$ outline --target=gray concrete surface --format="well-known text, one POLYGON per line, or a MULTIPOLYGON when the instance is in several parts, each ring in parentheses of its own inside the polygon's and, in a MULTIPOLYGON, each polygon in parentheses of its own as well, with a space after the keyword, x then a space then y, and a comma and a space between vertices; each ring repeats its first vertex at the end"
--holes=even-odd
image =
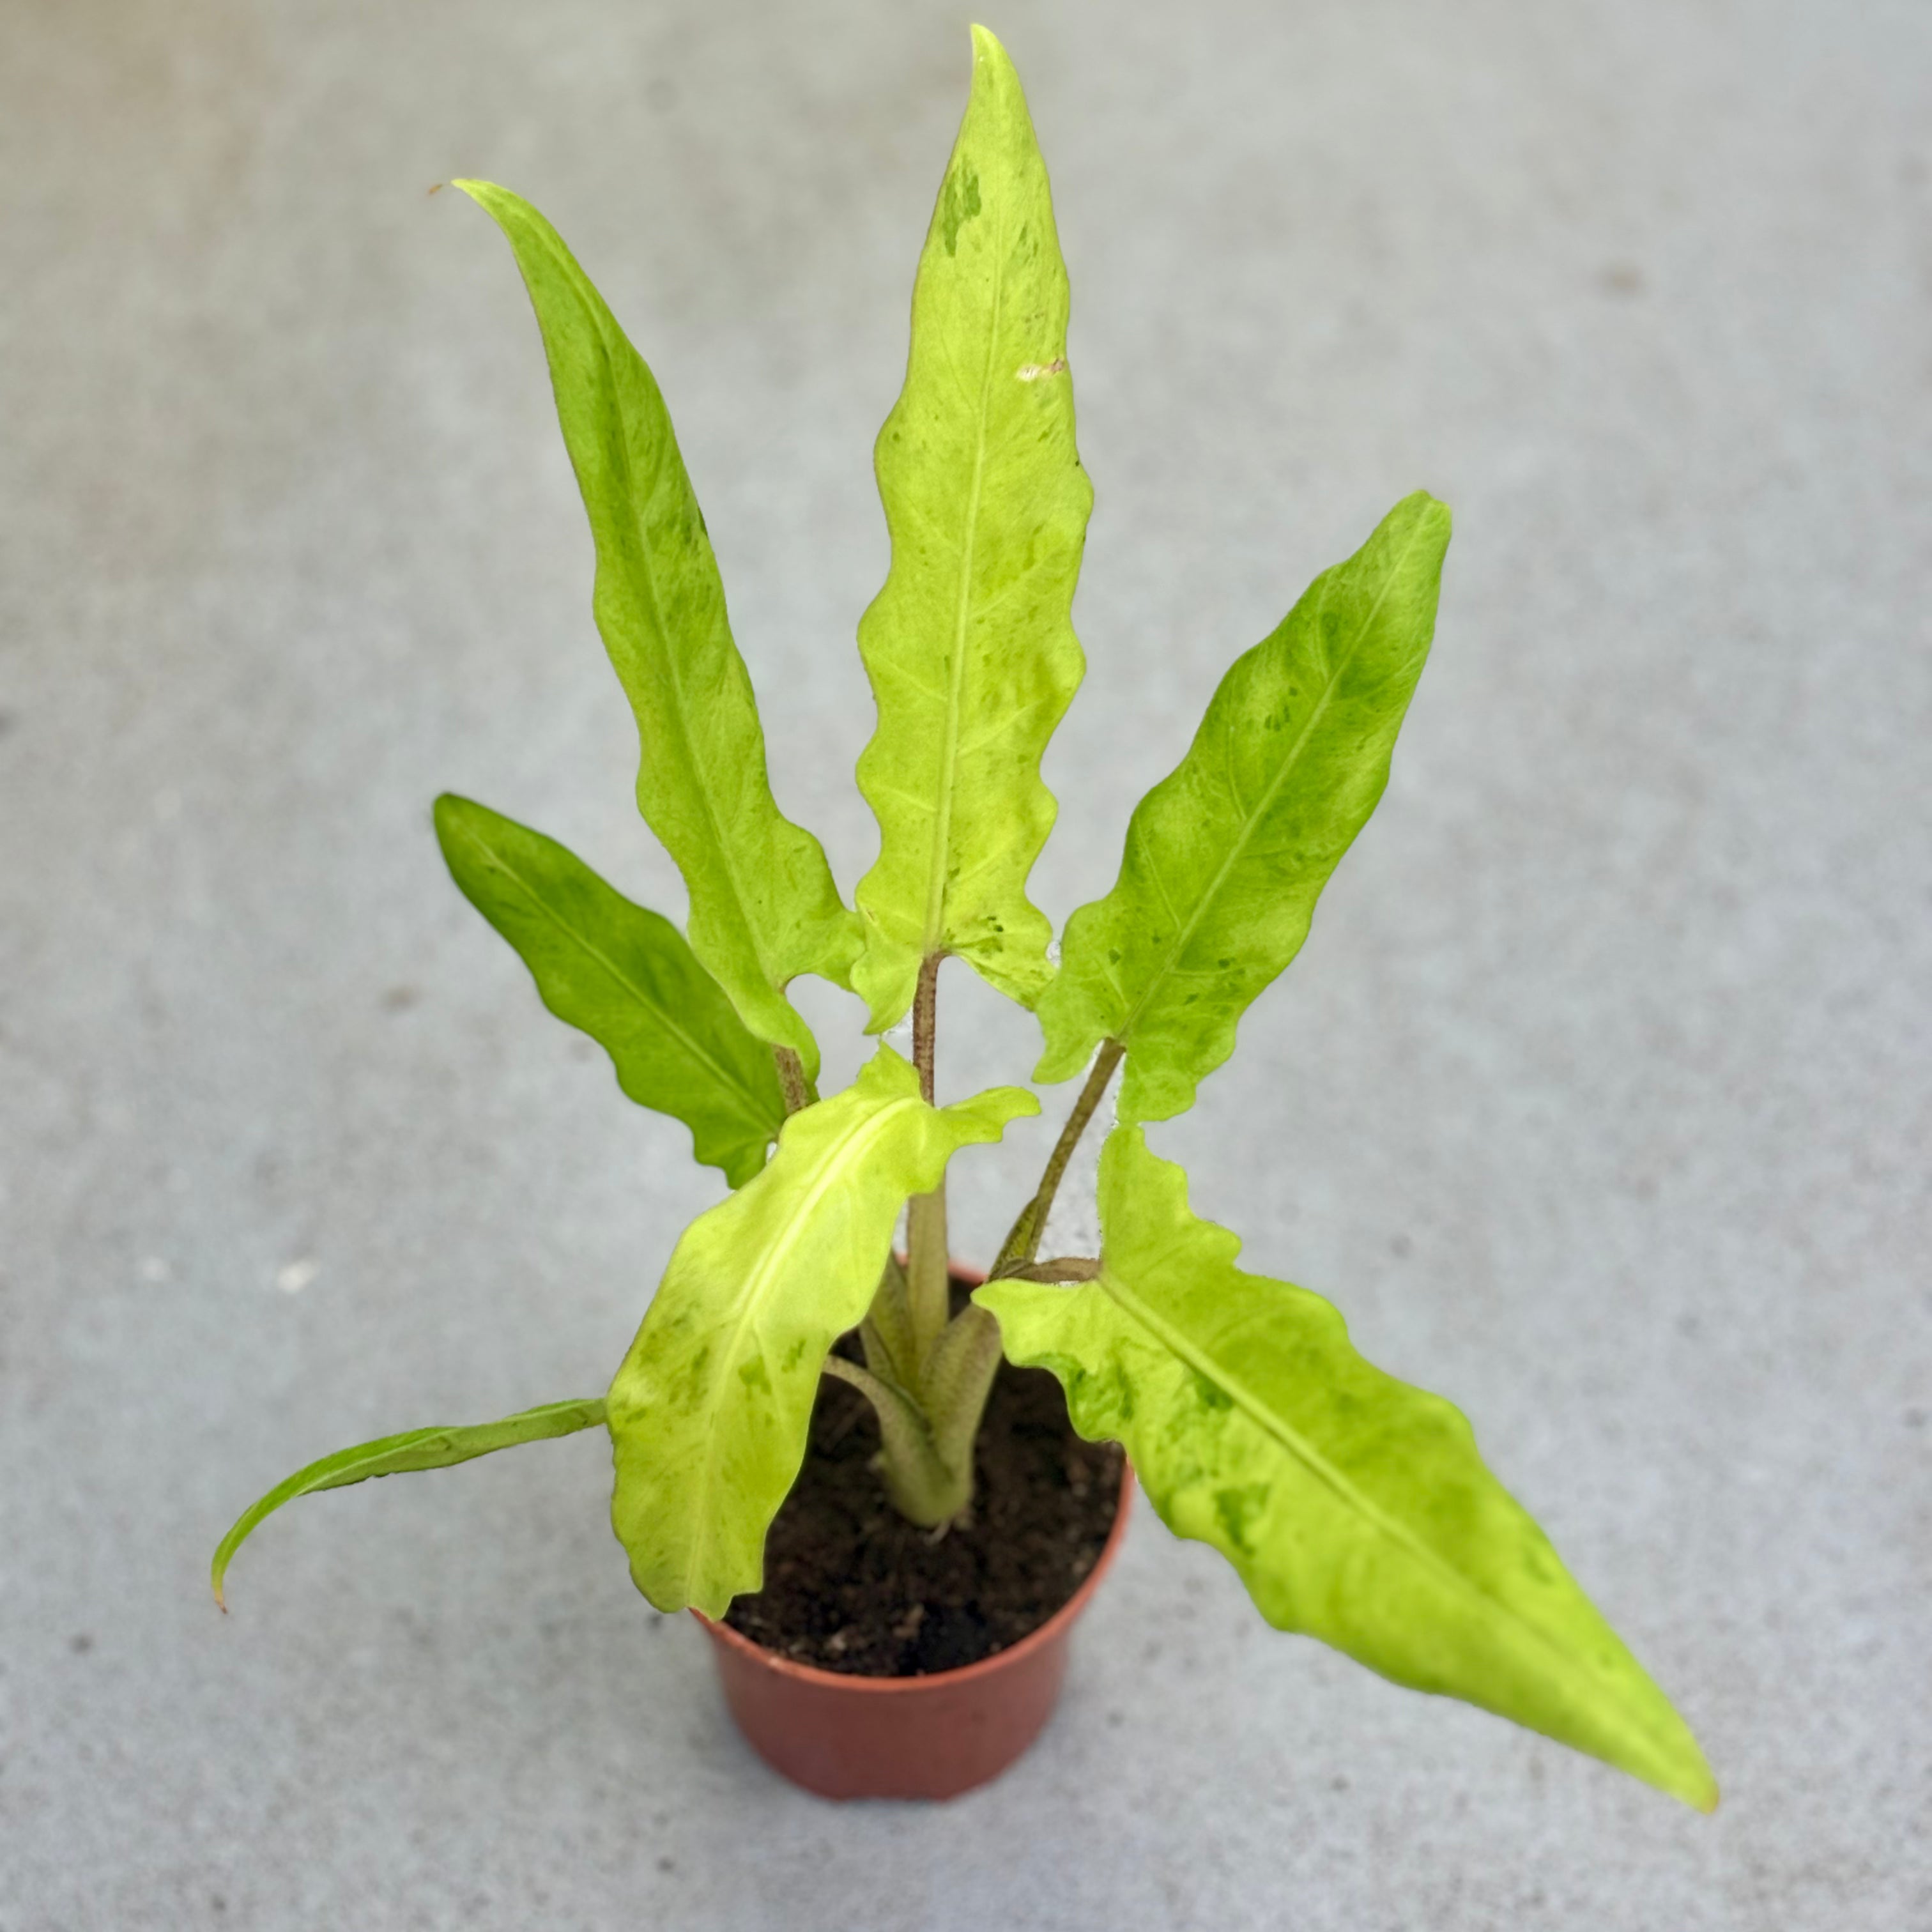
MULTIPOLYGON (((328 1448, 421 1421, 478 1418, 602 1387, 683 1221, 713 1197, 679 1132, 628 1108, 442 878, 426 820, 432 794, 465 789, 569 841, 616 880, 670 912, 675 881, 628 801, 631 743, 589 620, 587 543, 553 424, 536 335, 506 251, 481 213, 424 191, 456 172, 500 178, 536 200, 574 242, 668 391, 777 731, 781 797, 850 884, 871 852, 849 774, 870 710, 850 633, 884 566, 870 437, 896 392, 916 249, 967 75, 964 16, 949 6, 9 2, 0 13, 0 1928, 1834 1928, 1932 1926, 1927 745, 1932 740, 1932 16, 1922 5, 1417 0, 1108 7, 1014 1, 993 23, 1026 76, 1073 274, 1082 442, 1099 491, 1078 618, 1091 680, 1051 754, 1064 824, 1036 878, 1057 916, 1111 880, 1124 812, 1177 755, 1225 662, 1400 494, 1426 485, 1459 518, 1436 653, 1376 820, 1290 976, 1256 1010, 1239 1061, 1157 1137, 1252 1261, 1333 1294, 1376 1359, 1442 1390, 1680 1704, 1724 1784, 1722 1810, 1697 1819, 1588 1762, 1458 1707, 1395 1690, 1258 1622, 1230 1574, 1144 1514, 1048 1738, 1009 1778, 946 1810, 835 1809, 768 1775, 728 1729, 696 1632, 634 1596, 604 1522, 605 1468, 590 1438, 322 1499, 289 1512, 238 1563, 225 1622, 204 1583, 210 1544, 239 1504, 328 1448)), ((1030 1065, 1030 1023, 967 983, 950 984, 944 1080, 956 1089, 1030 1065)), ((982 1253, 1048 1131, 964 1165, 960 1245, 982 1253)), ((855 1007, 815 994, 834 1069, 853 1064, 855 1007)))

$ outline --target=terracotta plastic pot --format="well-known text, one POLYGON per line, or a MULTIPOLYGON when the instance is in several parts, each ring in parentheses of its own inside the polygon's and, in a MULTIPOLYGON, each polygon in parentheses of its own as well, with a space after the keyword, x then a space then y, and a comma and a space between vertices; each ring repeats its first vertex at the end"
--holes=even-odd
POLYGON ((1004 1651, 965 1667, 911 1678, 875 1678, 830 1672, 784 1659, 727 1627, 698 1617, 711 1638, 727 1702, 742 1734, 769 1765, 796 1784, 827 1798, 949 1798, 994 1779, 1017 1760, 1039 1734, 1055 1706, 1065 1673, 1070 1633, 1117 1552, 1125 1532, 1134 1485, 1131 1470, 1124 1462, 1120 1502, 1113 1527, 1093 1567, 1070 1600, 1044 1624, 1004 1651))

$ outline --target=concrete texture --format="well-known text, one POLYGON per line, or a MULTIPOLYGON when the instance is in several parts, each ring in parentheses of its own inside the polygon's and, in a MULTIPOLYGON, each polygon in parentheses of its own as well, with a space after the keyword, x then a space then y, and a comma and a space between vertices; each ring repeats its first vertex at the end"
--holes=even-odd
MULTIPOLYGON (((426 805, 454 785, 562 836, 625 887, 681 910, 631 809, 626 714, 588 618, 589 548, 508 254, 484 216, 432 182, 496 177, 530 194, 572 241, 651 359, 672 403, 776 727, 782 801, 820 830, 848 886, 872 848, 848 778, 870 727, 850 633, 884 568, 869 439, 896 392, 910 270, 968 74, 954 9, 11 0, 0 15, 0 1928, 1834 1928, 1932 1925, 1927 743, 1932 742, 1932 14, 1911 0, 1109 6, 1010 2, 1073 274, 1083 447, 1100 496, 1076 617, 1093 662, 1048 772, 1064 822, 1036 878, 1056 917, 1111 880, 1124 813, 1170 766, 1223 665, 1402 492, 1426 485, 1454 503, 1458 534, 1436 653, 1381 813, 1329 892, 1312 940, 1244 1027, 1240 1058, 1156 1144, 1191 1163, 1198 1207, 1243 1232, 1250 1262, 1330 1293, 1376 1360, 1444 1392, 1698 1730, 1725 1786, 1709 1821, 1479 1713, 1401 1692, 1266 1630, 1229 1573, 1144 1515, 1084 1630, 1063 1712, 1005 1782, 946 1810, 832 1808, 782 1786, 728 1729, 698 1639, 648 1612, 604 1520, 604 1456, 592 1437, 299 1506, 260 1535, 232 1579, 232 1616, 205 1592, 210 1545, 267 1484, 311 1456, 362 1437, 601 1388, 679 1230, 714 1195, 676 1129, 630 1109, 441 875, 426 805)), ((1030 1065, 1031 1022, 949 975, 943 1082, 1016 1077, 1030 1065)), ((1052 1122, 962 1163, 959 1247, 983 1256, 1052 1122)), ((835 1072, 856 1058, 856 1007, 809 994, 835 1072)))

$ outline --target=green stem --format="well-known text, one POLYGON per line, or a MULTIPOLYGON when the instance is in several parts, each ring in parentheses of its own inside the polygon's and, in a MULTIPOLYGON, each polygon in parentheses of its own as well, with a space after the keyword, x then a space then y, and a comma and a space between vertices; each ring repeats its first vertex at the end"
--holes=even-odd
POLYGON ((964 1508, 972 1498, 975 1441, 1003 1352, 998 1323, 988 1310, 970 1302, 950 1324, 929 1360, 924 1401, 937 1456, 952 1480, 954 1515, 964 1508))
POLYGON ((870 1308, 860 1328, 860 1337, 868 1364, 874 1372, 910 1390, 917 1387, 918 1352, 914 1337, 905 1273, 896 1256, 890 1254, 870 1308))
POLYGON ((1018 1217, 997 1258, 990 1278, 998 1279, 1016 1274, 1034 1261, 1048 1215, 1072 1154, 1126 1050, 1122 1044, 1110 1037, 1103 1042, 1088 1078, 1053 1150, 1035 1196, 1018 1217))
MULTIPOLYGON (((882 1444, 879 1464, 889 1493, 901 1514, 921 1526, 937 1528, 961 1516, 972 1501, 974 1438, 1001 1355, 998 1324, 987 1312, 969 1304, 957 1319, 951 1318, 946 1194, 943 1176, 938 1187, 908 1203, 907 1264, 890 1259, 860 1334, 866 1367, 834 1357, 826 1362, 826 1372, 861 1390, 878 1414, 882 1444)), ((914 1059, 922 1098, 934 1104, 937 980, 941 955, 922 962, 914 1005, 914 1059)), ((1054 1186, 1072 1150, 1070 1142, 1052 1174, 1054 1186)), ((1097 1088, 1085 1107, 1089 1114, 1100 1097, 1097 1088)))
POLYGON ((824 1372, 858 1389, 873 1406, 880 1426, 883 1451, 878 1460, 892 1501, 902 1514, 921 1528, 934 1528, 950 1522, 964 1508, 970 1497, 970 1467, 964 1484, 938 1452, 931 1423, 912 1394, 886 1378, 835 1354, 826 1358, 824 1372))
POLYGON ((917 1360, 922 1364, 945 1328, 951 1310, 946 1191, 943 1180, 932 1192, 912 1198, 908 1208, 908 1297, 917 1360))

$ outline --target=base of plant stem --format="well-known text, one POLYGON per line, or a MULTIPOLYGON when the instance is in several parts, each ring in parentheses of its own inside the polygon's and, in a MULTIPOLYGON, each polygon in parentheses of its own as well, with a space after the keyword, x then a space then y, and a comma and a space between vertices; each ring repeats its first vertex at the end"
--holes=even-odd
POLYGON ((872 1404, 880 1430, 881 1448, 877 1466, 895 1507, 915 1526, 937 1530, 970 1507, 973 1491, 974 1444, 992 1383, 1002 1358, 998 1324, 967 1298, 986 1278, 980 1272, 947 1261, 943 1248, 922 1256, 917 1238, 945 1234, 942 1193, 915 1200, 911 1256, 890 1257, 868 1316, 860 1330, 864 1365, 832 1354, 824 1372, 856 1388, 872 1404), (923 1204, 931 1216, 923 1229, 916 1211, 923 1204))
POLYGON ((936 1536, 970 1513, 973 1487, 970 1468, 961 1474, 946 1471, 915 1490, 909 1490, 904 1484, 903 1472, 882 1454, 875 1463, 895 1508, 910 1522, 936 1536))

